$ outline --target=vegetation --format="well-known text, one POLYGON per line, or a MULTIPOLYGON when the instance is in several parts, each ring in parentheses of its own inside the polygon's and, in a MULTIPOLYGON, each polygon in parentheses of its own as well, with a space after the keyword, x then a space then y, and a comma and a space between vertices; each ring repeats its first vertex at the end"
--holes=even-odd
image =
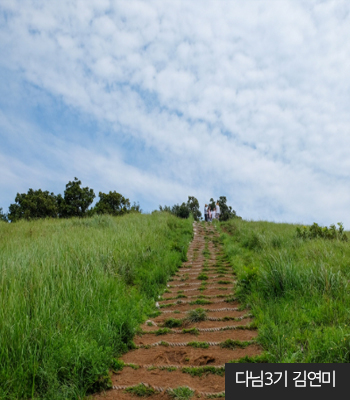
POLYGON ((187 373, 191 375, 192 376, 197 376, 202 377, 200 376, 211 374, 215 375, 224 376, 225 374, 225 367, 204 366, 200 367, 183 367, 182 370, 183 373, 187 373))
POLYGON ((228 339, 225 341, 220 343, 220 347, 222 348, 226 348, 233 349, 238 347, 240 348, 244 348, 250 345, 252 343, 248 341, 243 341, 228 339))
POLYGON ((155 335, 158 336, 167 334, 171 332, 172 331, 168 328, 161 328, 155 331, 154 332, 155 335))
POLYGON ((241 358, 229 361, 231 362, 229 363, 265 363, 269 362, 268 359, 269 359, 267 354, 261 354, 263 355, 251 356, 245 356, 241 358))
POLYGON ((154 309, 156 300, 170 277, 186 258, 187 247, 192 235, 192 220, 180 220, 168 214, 159 213, 154 215, 131 214, 116 218, 108 215, 96 215, 91 218, 43 219, 32 221, 20 220, 14 224, 0 223, 0 398, 13 399, 23 398, 58 399, 83 398, 87 393, 109 387, 110 381, 108 370, 122 367, 116 360, 121 354, 134 346, 132 340, 139 326, 154 309))
POLYGON ((116 216, 122 215, 128 213, 132 211, 136 212, 140 212, 140 206, 135 204, 132 207, 129 200, 120 194, 115 191, 111 191, 107 194, 99 192, 99 196, 100 200, 96 204, 93 211, 99 214, 108 214, 116 216))
POLYGON ((348 241, 348 237, 344 232, 344 228, 342 223, 337 223, 338 227, 338 231, 334 224, 330 226, 330 228, 326 227, 322 227, 315 223, 313 225, 308 227, 304 226, 302 228, 298 227, 296 229, 297 237, 304 239, 315 239, 319 238, 328 239, 338 239, 344 241, 348 241))
POLYGON ((225 392, 221 392, 216 394, 211 394, 207 396, 208 399, 217 398, 225 398, 225 392))
POLYGON ((205 342, 192 341, 192 342, 187 343, 187 346, 190 346, 196 348, 209 348, 209 343, 205 342))
POLYGON ((182 328, 182 333, 187 333, 197 335, 199 334, 199 332, 198 328, 197 328, 193 327, 195 328, 183 329, 182 328))
POLYGON ((178 327, 182 326, 183 321, 178 319, 173 318, 169 318, 164 321, 164 326, 168 328, 171 328, 178 327))
POLYGON ((345 234, 340 223, 336 234, 332 233, 332 241, 327 237, 330 231, 336 231, 331 227, 326 235, 321 234, 317 224, 305 229, 308 234, 304 237, 304 228, 295 225, 264 222, 251 222, 234 219, 220 224, 225 252, 234 268, 237 278, 237 286, 236 295, 244 305, 248 305, 255 317, 255 322, 259 328, 258 340, 266 351, 265 360, 275 363, 289 362, 306 363, 339 363, 350 362, 350 297, 349 293, 350 267, 350 245, 342 239, 345 234))
POLYGON ((169 395, 176 400, 189 400, 194 395, 194 391, 187 387, 177 387, 179 388, 175 388, 168 391, 169 395))
POLYGON ((187 320, 192 323, 197 322, 203 321, 207 319, 207 314, 205 310, 201 308, 197 308, 197 309, 188 311, 188 315, 187 320))
POLYGON ((8 222, 8 218, 7 214, 4 213, 2 208, 0 206, 0 222, 2 221, 4 222, 8 222))
POLYGON ((47 191, 29 189, 27 193, 17 193, 14 203, 9 206, 9 211, 6 216, 0 208, 0 220, 7 221, 16 222, 22 219, 30 220, 42 218, 64 218, 92 216, 95 214, 108 214, 116 216, 132 212, 141 212, 139 205, 135 203, 131 207, 129 199, 114 191, 107 194, 99 192, 99 200, 93 208, 89 209, 95 197, 94 190, 87 187, 81 187, 81 182, 78 178, 68 182, 63 196, 60 194, 56 195, 47 191))
POLYGON ((142 383, 136 386, 132 386, 125 389, 125 392, 129 393, 142 397, 148 397, 156 393, 154 389, 151 387, 147 386, 142 383))
POLYGON ((192 305, 203 305, 212 304, 212 302, 208 300, 204 299, 197 299, 195 300, 190 302, 189 304, 192 305))
POLYGON ((169 206, 159 206, 159 211, 163 212, 167 212, 171 213, 180 218, 188 218, 191 214, 196 222, 197 221, 199 220, 201 216, 201 212, 199 210, 199 203, 197 199, 193 196, 188 196, 188 198, 187 203, 183 202, 181 205, 177 204, 171 207, 169 206))
POLYGON ((208 204, 212 210, 215 209, 217 201, 219 203, 220 211, 220 221, 226 221, 236 217, 239 218, 241 217, 237 217, 235 210, 232 209, 232 207, 227 205, 227 198, 224 196, 220 196, 218 200, 215 202, 213 198, 211 198, 208 204))

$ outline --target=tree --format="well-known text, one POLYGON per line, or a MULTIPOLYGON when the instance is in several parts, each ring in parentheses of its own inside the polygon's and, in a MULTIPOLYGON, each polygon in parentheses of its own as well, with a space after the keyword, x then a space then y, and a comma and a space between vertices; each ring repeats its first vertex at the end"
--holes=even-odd
POLYGON ((212 197, 209 201, 208 205, 212 211, 213 209, 214 211, 214 209, 216 205, 215 201, 212 197))
POLYGON ((130 209, 131 212, 138 213, 142 213, 142 210, 139 203, 134 202, 130 209))
POLYGON ((186 219, 188 218, 190 214, 190 210, 187 204, 183 202, 181 205, 179 205, 177 204, 172 207, 172 213, 178 217, 181 218, 186 219))
POLYGON ((59 211, 60 217, 84 217, 88 208, 92 203, 95 196, 93 189, 89 189, 88 187, 81 188, 81 181, 75 177, 73 181, 69 181, 67 185, 64 194, 64 198, 60 195, 57 196, 57 202, 59 205, 59 211))
POLYGON ((231 206, 227 206, 227 200, 225 196, 220 196, 219 200, 218 200, 220 208, 220 221, 225 221, 230 219, 236 217, 236 213, 235 210, 233 210, 231 206))
POLYGON ((162 212, 167 212, 172 213, 172 208, 169 206, 165 206, 167 205, 163 206, 159 205, 159 211, 162 212))
POLYGON ((58 208, 56 196, 54 194, 47 191, 38 190, 34 190, 30 188, 27 194, 23 193, 21 194, 17 193, 15 200, 15 203, 11 204, 9 207, 8 219, 12 222, 16 222, 20 219, 32 219, 43 218, 47 217, 56 218, 58 214, 58 208))
POLYGON ((8 222, 8 219, 7 214, 3 213, 3 210, 0 206, 0 221, 8 222))
MULTIPOLYGON (((131 211, 129 199, 126 198, 120 194, 115 191, 111 191, 107 194, 103 193, 104 192, 99 192, 99 196, 100 200, 96 203, 95 207, 95 211, 99 214, 110 214, 115 216, 122 215, 131 211)), ((134 202, 133 211, 138 209, 134 202)), ((139 210, 139 205, 138 208, 139 210)))
POLYGON ((199 210, 199 204, 198 200, 194 197, 192 196, 188 196, 187 206, 192 214, 193 216, 195 221, 198 221, 201 216, 201 212, 199 210))

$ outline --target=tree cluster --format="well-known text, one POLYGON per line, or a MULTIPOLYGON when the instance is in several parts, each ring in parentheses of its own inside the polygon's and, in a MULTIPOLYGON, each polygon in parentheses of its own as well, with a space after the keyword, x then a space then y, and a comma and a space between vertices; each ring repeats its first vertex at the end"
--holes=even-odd
POLYGON ((184 218, 184 219, 188 218, 192 213, 194 220, 198 221, 201 217, 201 213, 199 210, 199 203, 197 199, 193 196, 188 196, 188 198, 187 203, 183 202, 181 205, 177 204, 173 205, 172 207, 168 206, 159 206, 159 210, 164 212, 169 212, 180 218, 184 218))
MULTIPOLYGON (((184 202, 180 205, 176 204, 171 207, 169 206, 159 206, 159 210, 162 211, 169 212, 181 218, 188 218, 192 213, 194 220, 199 221, 202 215, 199 209, 199 203, 197 199, 192 196, 188 196, 188 199, 186 203, 184 202)), ((235 210, 232 209, 232 207, 227 205, 227 198, 221 195, 217 201, 220 207, 220 221, 226 221, 232 218, 237 217, 235 210)), ((212 197, 208 204, 213 210, 217 204, 212 197)))
POLYGON ((128 199, 115 191, 107 193, 99 192, 99 200, 94 207, 89 209, 95 197, 94 190, 87 187, 82 187, 82 182, 75 177, 74 180, 68 182, 63 196, 60 194, 56 195, 47 191, 29 189, 27 193, 17 193, 14 203, 9 206, 9 211, 7 215, 3 213, 2 208, 0 208, 0 220, 15 222, 21 219, 56 218, 63 218, 91 216, 95 214, 110 214, 116 216, 132 212, 141 212, 140 206, 135 203, 131 206, 129 199, 128 199))

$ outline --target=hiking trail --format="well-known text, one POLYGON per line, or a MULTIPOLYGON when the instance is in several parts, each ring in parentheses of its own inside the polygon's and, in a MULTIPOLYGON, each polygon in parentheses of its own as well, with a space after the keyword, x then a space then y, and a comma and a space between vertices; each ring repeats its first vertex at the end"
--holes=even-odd
POLYGON ((243 309, 234 296, 235 277, 229 264, 221 249, 219 236, 213 224, 194 223, 194 238, 188 249, 187 260, 169 282, 163 296, 158 300, 160 315, 148 320, 142 325, 142 334, 135 337, 134 342, 138 348, 125 353, 121 358, 126 364, 122 371, 112 374, 113 389, 93 396, 96 399, 119 399, 123 400, 138 399, 137 393, 149 393, 148 399, 170 399, 171 390, 185 386, 193 390, 195 396, 205 398, 224 397, 225 387, 225 362, 243 357, 261 354, 262 350, 254 341, 257 336, 249 310, 243 309))

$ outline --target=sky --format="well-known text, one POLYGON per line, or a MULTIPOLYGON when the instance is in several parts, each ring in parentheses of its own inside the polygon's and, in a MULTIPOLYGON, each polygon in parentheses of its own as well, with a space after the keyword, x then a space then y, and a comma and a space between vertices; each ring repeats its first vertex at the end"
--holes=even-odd
POLYGON ((244 219, 310 224, 314 222, 324 225, 341 222, 350 230, 350 198, 349 183, 350 161, 350 6, 349 0, 215 0, 116 0, 0 0, 0 206, 6 212, 18 192, 25 193, 31 188, 63 194, 67 183, 76 177, 97 193, 115 191, 140 204, 144 212, 187 201, 188 196, 196 196, 202 210, 211 197, 226 196, 228 204, 244 219))

